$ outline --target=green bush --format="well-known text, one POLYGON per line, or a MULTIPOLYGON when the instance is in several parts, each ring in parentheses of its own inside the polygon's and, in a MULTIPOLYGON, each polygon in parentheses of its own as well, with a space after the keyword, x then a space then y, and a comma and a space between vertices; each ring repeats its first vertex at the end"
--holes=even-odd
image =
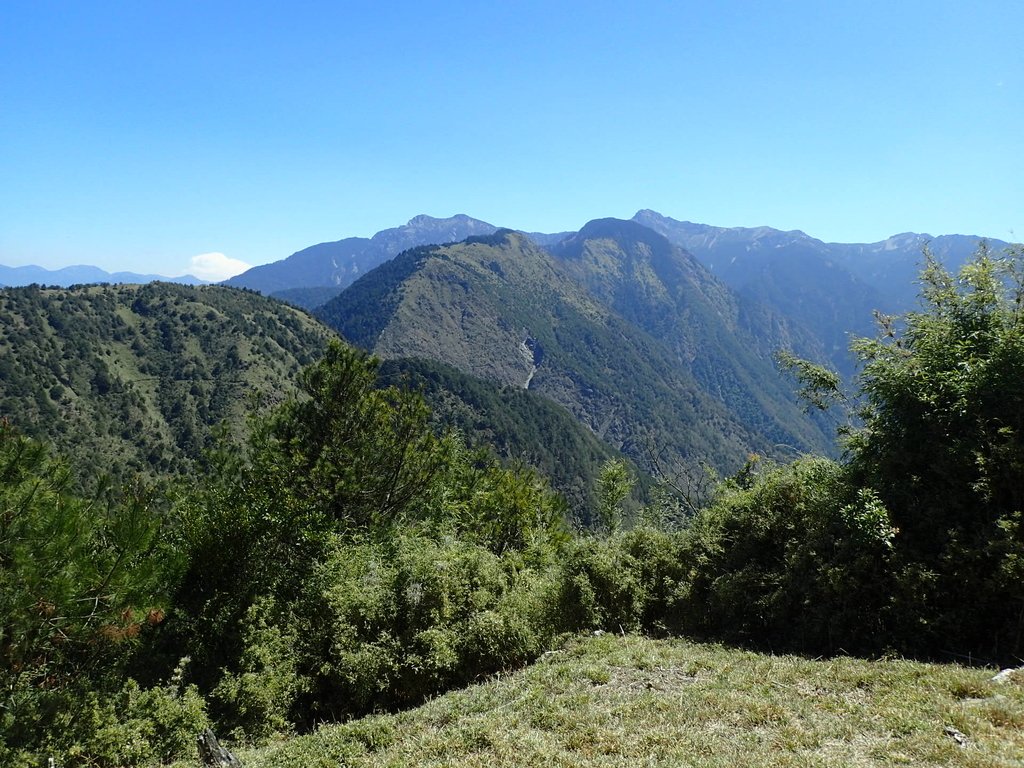
POLYGON ((644 589, 644 600, 639 624, 645 631, 660 634, 685 631, 679 607, 680 596, 690 576, 686 554, 681 551, 682 536, 676 532, 667 532, 653 527, 639 526, 620 537, 620 545, 633 568, 637 579, 644 589))
POLYGON ((230 730, 234 736, 260 742, 277 733, 287 732, 291 728, 290 714, 296 700, 303 688, 303 681, 297 672, 297 659, 294 649, 296 641, 296 624, 276 614, 272 599, 262 597, 247 610, 242 629, 242 650, 236 672, 226 672, 213 690, 211 696, 223 726, 230 730))
POLYGON ((844 467, 827 459, 805 458, 784 466, 772 466, 723 485, 713 503, 698 515, 684 537, 681 556, 691 570, 679 602, 685 627, 722 638, 776 648, 820 652, 876 650, 885 642, 894 585, 892 550, 895 532, 884 507, 871 491, 853 491, 844 467))
POLYGON ((20 709, 19 716, 27 720, 24 724, 37 729, 30 740, 6 747, 0 743, 0 761, 5 765, 36 768, 47 757, 54 757, 58 764, 67 768, 85 767, 100 768, 162 763, 195 754, 195 736, 208 726, 204 700, 195 687, 181 685, 180 670, 177 678, 165 685, 143 688, 129 677, 116 689, 103 690, 87 681, 58 691, 48 691, 33 697, 28 707, 20 709))
POLYGON ((187 756, 196 757, 196 737, 208 724, 204 700, 192 685, 181 689, 175 682, 166 686, 143 689, 129 678, 116 695, 108 696, 91 692, 73 729, 79 738, 59 758, 61 765, 116 766, 162 763, 187 756))
MULTIPOLYGON (((88 499, 68 491, 70 474, 63 463, 51 457, 43 446, 19 435, 0 421, 0 707, 0 748, 11 754, 34 752, 51 741, 71 751, 80 736, 86 745, 94 742, 89 729, 78 728, 79 712, 88 711, 91 702, 121 689, 127 666, 142 637, 163 620, 166 606, 163 594, 177 559, 158 536, 162 525, 160 510, 141 489, 121 495, 105 489, 88 499)), ((120 722, 117 717, 104 715, 102 720, 120 722)))
POLYGON ((555 621, 566 631, 584 629, 614 631, 663 631, 680 627, 676 605, 679 591, 687 574, 678 551, 679 536, 647 527, 641 527, 607 537, 581 537, 568 546, 560 559, 558 590, 552 609, 555 621))
POLYGON ((633 631, 639 628, 646 601, 645 587, 637 577, 637 563, 623 550, 619 537, 581 539, 569 548, 561 564, 558 598, 555 612, 567 632, 577 628, 616 631, 633 631))
POLYGON ((446 436, 438 446, 443 453, 437 478, 418 515, 419 528, 431 531, 433 535, 455 535, 466 540, 477 542, 498 555, 518 553, 527 561, 536 558, 545 559, 556 548, 568 541, 567 510, 564 500, 553 492, 547 482, 531 469, 521 465, 502 467, 488 451, 468 449, 458 433, 446 436))
POLYGON ((862 414, 864 425, 849 441, 853 483, 875 491, 900 531, 895 541, 902 576, 899 596, 907 622, 900 632, 915 650, 957 649, 1012 660, 1024 649, 1024 603, 1019 564, 1024 552, 1024 535, 1019 523, 1024 503, 1024 253, 1018 248, 996 259, 983 246, 955 277, 929 256, 921 280, 921 309, 900 320, 882 317, 879 338, 858 340, 853 347, 863 363, 859 386, 866 402, 862 414))
POLYGON ((376 389, 374 359, 336 343, 300 377, 302 393, 256 421, 244 449, 225 440, 211 459, 212 475, 184 493, 177 508, 182 522, 180 539, 190 564, 178 591, 174 629, 166 634, 169 649, 187 648, 194 659, 194 680, 211 695, 222 723, 258 740, 294 724, 400 704, 530 657, 551 633, 534 620, 536 598, 525 574, 544 571, 568 536, 564 504, 535 473, 522 467, 504 468, 488 453, 468 449, 458 434, 434 436, 421 397, 395 388, 376 389))
POLYGON ((296 719, 335 718, 376 709, 407 705, 442 690, 530 660, 550 642, 555 628, 545 624, 548 574, 520 567, 517 558, 502 558, 481 545, 449 537, 439 540, 405 533, 388 544, 339 544, 310 580, 308 593, 298 608, 300 668, 307 677, 309 695, 296 719))

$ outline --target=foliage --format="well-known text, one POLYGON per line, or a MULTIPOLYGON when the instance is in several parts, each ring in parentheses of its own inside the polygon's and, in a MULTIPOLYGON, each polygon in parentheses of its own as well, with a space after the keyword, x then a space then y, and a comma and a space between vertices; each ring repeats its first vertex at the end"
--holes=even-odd
POLYGON ((888 600, 893 588, 892 549, 895 533, 884 507, 870 490, 852 494, 844 467, 824 458, 805 458, 786 465, 748 471, 722 485, 712 505, 697 515, 686 534, 681 556, 691 569, 681 604, 684 626, 720 637, 776 648, 823 652, 884 650, 888 600))
POLYGON ((677 601, 688 572, 684 561, 680 557, 680 536, 641 526, 606 537, 581 537, 573 541, 562 555, 557 573, 558 587, 552 608, 553 620, 563 631, 598 630, 615 632, 643 630, 661 632, 680 629, 677 601))
POLYGON ((256 421, 244 452, 227 443, 213 461, 216 473, 181 498, 182 544, 191 562, 177 595, 178 620, 168 639, 171 648, 188 647, 194 659, 194 678, 204 690, 213 690, 218 718, 254 738, 294 723, 412 700, 496 666, 523 661, 549 635, 524 612, 516 619, 510 606, 522 607, 520 599, 502 596, 524 594, 526 574, 547 564, 567 534, 564 505, 531 470, 501 467, 488 453, 467 448, 458 435, 435 436, 422 398, 414 393, 376 384, 376 361, 349 347, 332 343, 325 357, 299 379, 302 393, 256 421), (408 604, 407 581, 439 605, 465 607, 415 614, 408 604), (369 570, 380 587, 384 608, 374 603, 376 591, 360 587, 369 570), (379 622, 367 628, 351 613, 365 610, 379 622), (436 579, 449 566, 453 578, 436 579))
POLYGON ((775 357, 782 367, 794 375, 800 383, 797 393, 808 407, 826 410, 834 403, 843 401, 842 380, 838 374, 824 366, 798 358, 788 351, 780 351, 775 357))
MULTIPOLYGON (((855 512, 852 522, 879 520, 890 529, 888 554, 878 582, 887 599, 874 613, 889 642, 905 651, 922 653, 953 652, 1009 659, 1020 653, 1024 623, 1024 593, 1021 588, 1024 536, 1020 523, 1024 499, 1024 259, 1019 248, 995 259, 983 244, 954 277, 927 250, 921 278, 921 308, 899 319, 878 314, 879 336, 855 341, 852 348, 862 363, 857 399, 861 428, 847 431, 844 476, 822 486, 855 512)), ((739 593, 751 590, 772 604, 760 606, 762 624, 777 614, 770 593, 789 594, 793 588, 762 556, 740 567, 745 556, 734 543, 724 550, 738 553, 734 573, 725 580, 739 586, 731 599, 738 605, 739 593)), ((834 374, 804 361, 785 356, 782 361, 797 373, 812 404, 821 407, 843 397, 834 374)), ((774 508, 769 496, 720 512, 725 523, 732 514, 737 521, 774 508)), ((837 595, 857 596, 862 573, 856 565, 837 595)), ((727 615, 722 626, 756 635, 745 617, 727 615)), ((807 494, 813 494, 821 481, 810 477, 795 483, 807 494)), ((813 546, 813 538, 796 529, 785 541, 801 540, 801 547, 813 546)), ((831 518, 826 505, 817 504, 819 520, 831 518)), ((712 584, 710 593, 728 591, 722 584, 712 584)), ((852 625, 837 637, 857 636, 852 625)), ((758 551, 773 551, 771 546, 759 541, 758 551)), ((725 594, 723 611, 731 601, 725 594)))
POLYGON ((289 731, 291 727, 289 716, 295 699, 304 689, 304 683, 297 671, 298 659, 295 650, 298 626, 292 621, 279 621, 272 597, 261 596, 249 607, 241 624, 241 651, 235 672, 226 671, 210 694, 220 710, 233 713, 229 723, 236 725, 235 736, 261 741, 275 734, 289 731))
POLYGON ((432 531, 436 535, 454 535, 481 545, 500 555, 507 553, 527 559, 546 556, 550 548, 559 546, 568 539, 567 510, 564 500, 553 492, 545 480, 530 468, 517 464, 510 467, 501 466, 485 449, 469 449, 456 432, 447 436, 441 444, 444 450, 443 469, 423 510, 420 528, 432 531))
POLYGON ((94 690, 87 693, 68 710, 78 715, 65 728, 57 728, 49 734, 49 749, 63 766, 85 765, 115 768, 119 766, 164 763, 174 758, 195 753, 196 735, 208 726, 204 700, 194 686, 181 686, 180 681, 172 681, 166 685, 142 688, 129 677, 118 691, 102 695, 94 690))
POLYGON ((519 665, 536 656, 551 641, 556 629, 548 619, 551 560, 528 567, 509 553, 500 555, 479 544, 450 536, 437 538, 409 531, 386 542, 352 543, 337 537, 303 581, 301 593, 285 606, 259 598, 239 624, 242 633, 240 659, 219 681, 214 692, 222 722, 255 740, 299 725, 418 702, 429 695, 497 670, 519 665))
POLYGON ((858 340, 853 347, 864 364, 859 383, 866 402, 862 415, 864 427, 849 443, 853 484, 875 491, 900 532, 895 541, 905 576, 903 590, 922 620, 904 631, 915 636, 922 647, 968 648, 1004 656, 1020 652, 1024 601, 1019 570, 1024 541, 1019 523, 1024 501, 1024 256, 1018 248, 997 259, 984 247, 953 277, 930 254, 921 277, 921 309, 898 321, 882 317, 879 338, 858 340))
POLYGON ((624 461, 620 460, 608 460, 601 468, 598 479, 598 497, 597 520, 602 529, 608 533, 615 533, 620 527, 622 523, 623 513, 622 505, 632 489, 634 481, 624 461))
POLYGON ((492 672, 521 664, 535 657, 552 640, 553 630, 542 620, 547 603, 547 568, 520 568, 513 558, 502 557, 481 546, 455 538, 435 539, 414 535, 402 535, 388 545, 338 545, 312 576, 295 620, 305 629, 298 645, 299 667, 308 677, 311 694, 303 704, 301 720, 331 718, 417 702, 427 696, 492 672))
MULTIPOLYGON (((177 559, 159 541, 160 511, 142 489, 120 495, 106 489, 87 498, 70 492, 70 472, 63 463, 50 457, 44 446, 18 434, 7 423, 0 423, 0 697, 0 747, 13 755, 45 743, 67 752, 74 762, 103 761, 92 730, 82 718, 89 717, 106 727, 119 727, 134 715, 108 708, 89 709, 107 693, 121 688, 123 672, 141 638, 164 618, 166 605, 162 594, 177 559)), ((155 741, 172 737, 160 719, 149 718, 155 741)), ((135 691, 147 701, 158 694, 151 691, 135 691)))
MULTIPOLYGON (((603 462, 622 457, 564 408, 542 395, 520 387, 502 386, 494 382, 468 375, 451 366, 432 360, 403 358, 383 361, 378 374, 382 384, 411 388, 421 393, 431 408, 433 421, 438 429, 457 428, 470 444, 491 449, 506 462, 522 462, 536 470, 550 481, 553 488, 564 496, 574 517, 586 522, 596 505, 596 480, 603 462)), ((636 497, 644 497, 650 491, 651 479, 634 468, 637 478, 636 497)))
POLYGON ((300 503, 327 517, 336 530, 388 527, 398 521, 400 516, 412 510, 417 500, 437 475, 439 458, 436 439, 428 427, 429 411, 420 398, 392 387, 376 388, 376 364, 364 355, 333 341, 321 361, 301 373, 298 384, 305 397, 288 400, 270 418, 265 426, 268 442, 264 450, 254 456, 259 473, 280 472, 280 485, 300 503))
POLYGON ((303 313, 256 294, 218 286, 151 285, 80 286, 67 289, 13 288, 0 291, 0 413, 31 437, 48 442, 71 461, 76 483, 84 488, 105 474, 117 481, 129 481, 137 475, 153 480, 201 469, 204 451, 214 447, 213 426, 227 420, 237 437, 242 435, 252 392, 261 391, 274 399, 292 391, 299 369, 321 354, 331 333, 303 313))

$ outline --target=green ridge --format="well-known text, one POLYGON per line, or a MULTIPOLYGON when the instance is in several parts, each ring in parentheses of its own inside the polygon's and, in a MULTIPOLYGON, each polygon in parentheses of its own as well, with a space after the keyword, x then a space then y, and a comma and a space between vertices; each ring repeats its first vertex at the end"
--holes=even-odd
POLYGON ((119 480, 138 474, 151 478, 187 471, 213 443, 212 429, 224 420, 238 434, 253 397, 275 402, 294 390, 294 380, 301 367, 320 356, 332 334, 304 313, 247 291, 214 286, 196 287, 154 282, 148 285, 80 286, 66 289, 10 288, 0 292, 0 414, 28 435, 49 441, 85 476, 108 474, 119 480))

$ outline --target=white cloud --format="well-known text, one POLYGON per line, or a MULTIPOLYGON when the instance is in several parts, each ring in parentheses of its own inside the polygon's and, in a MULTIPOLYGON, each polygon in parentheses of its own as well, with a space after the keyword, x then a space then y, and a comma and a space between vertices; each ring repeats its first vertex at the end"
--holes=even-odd
POLYGON ((252 265, 240 260, 231 258, 220 252, 212 252, 196 255, 191 258, 188 273, 200 279, 212 282, 222 281, 250 269, 252 265))

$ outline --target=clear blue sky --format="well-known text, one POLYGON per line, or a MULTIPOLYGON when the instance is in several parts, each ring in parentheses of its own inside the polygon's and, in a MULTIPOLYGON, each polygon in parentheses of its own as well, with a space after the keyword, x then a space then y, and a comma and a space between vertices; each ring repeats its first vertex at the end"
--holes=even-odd
POLYGON ((830 241, 874 241, 904 230, 1024 238, 1024 2, 1010 2, 587 2, 190 2, 5 0, 0 7, 0 264, 57 267, 76 263, 167 274, 182 273, 196 254, 216 252, 253 264, 280 259, 309 244, 395 227, 420 212, 442 217, 462 212, 503 226, 540 231, 576 229, 593 217, 630 217, 639 207, 713 225, 794 227, 830 241))

